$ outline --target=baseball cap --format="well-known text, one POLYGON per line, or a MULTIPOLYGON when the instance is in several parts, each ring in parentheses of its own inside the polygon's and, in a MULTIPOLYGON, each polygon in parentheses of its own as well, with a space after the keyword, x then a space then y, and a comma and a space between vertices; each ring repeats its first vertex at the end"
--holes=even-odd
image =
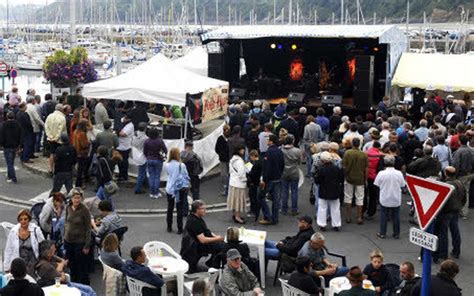
POLYGON ((237 249, 233 248, 227 251, 226 256, 228 260, 234 260, 238 258, 241 258, 241 255, 237 249))

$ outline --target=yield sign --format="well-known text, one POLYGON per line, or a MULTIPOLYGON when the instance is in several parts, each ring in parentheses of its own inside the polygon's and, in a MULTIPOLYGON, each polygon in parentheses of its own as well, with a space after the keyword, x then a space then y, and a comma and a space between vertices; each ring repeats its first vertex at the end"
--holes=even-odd
POLYGON ((420 227, 424 231, 425 231, 448 199, 454 188, 453 186, 446 183, 437 181, 430 179, 426 179, 411 175, 407 175, 406 180, 408 188, 414 202, 415 207, 420 227))

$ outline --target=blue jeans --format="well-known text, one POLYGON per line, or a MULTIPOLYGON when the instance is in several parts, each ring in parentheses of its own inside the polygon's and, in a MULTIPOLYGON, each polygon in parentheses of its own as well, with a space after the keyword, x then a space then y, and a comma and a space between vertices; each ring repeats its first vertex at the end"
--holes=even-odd
POLYGON ((269 240, 265 240, 265 259, 270 259, 274 260, 278 259, 280 255, 280 251, 276 248, 276 244, 277 242, 269 240))
POLYGON ((150 194, 155 195, 159 194, 160 178, 161 173, 163 165, 163 162, 160 160, 147 160, 147 165, 149 177, 149 182, 150 194))
POLYGON ((290 181, 284 180, 281 181, 282 193, 282 211, 283 213, 287 213, 288 209, 288 200, 291 190, 291 204, 292 212, 297 212, 298 210, 298 180, 292 180, 290 181))
POLYGON ((399 236, 400 232, 400 207, 385 207, 381 205, 380 208, 381 208, 380 219, 380 232, 378 232, 382 235, 386 234, 388 220, 390 214, 390 219, 392 220, 393 226, 393 236, 399 236))
POLYGON ((306 146, 305 149, 306 161, 307 175, 308 177, 312 176, 311 172, 312 164, 313 164, 312 155, 308 144, 307 148, 306 146))
POLYGON ((12 148, 4 148, 4 155, 7 167, 7 179, 9 179, 13 181, 13 182, 17 182, 16 174, 15 171, 14 166, 14 162, 16 154, 16 149, 12 148))
POLYGON ((138 166, 138 174, 136 182, 135 191, 136 192, 140 192, 144 183, 147 178, 147 174, 146 173, 147 169, 147 165, 145 162, 145 164, 138 166))
POLYGON ((281 203, 280 199, 281 189, 281 180, 276 181, 269 181, 266 185, 266 190, 260 194, 260 203, 264 217, 265 219, 269 220, 270 214, 269 208, 265 200, 265 193, 268 193, 272 198, 272 207, 271 220, 273 224, 278 224, 279 212, 281 203))
POLYGON ((111 202, 113 207, 113 203, 110 194, 109 196, 105 190, 104 186, 99 186, 98 190, 97 191, 96 196, 101 200, 107 200, 111 202))
POLYGON ((41 132, 35 133, 35 142, 34 151, 36 152, 40 152, 41 150, 41 146, 42 134, 43 132, 42 127, 40 131, 41 132))
POLYGON ((25 134, 23 140, 23 151, 21 155, 21 161, 23 161, 24 162, 29 160, 32 155, 34 151, 34 140, 35 135, 33 133, 31 134, 25 134))
POLYGON ((435 233, 439 238, 439 244, 438 251, 432 254, 434 259, 444 259, 448 258, 449 241, 448 228, 451 232, 453 249, 452 252, 455 255, 460 255, 461 238, 459 228, 458 222, 459 212, 450 212, 448 213, 441 213, 437 216, 436 221, 435 233))

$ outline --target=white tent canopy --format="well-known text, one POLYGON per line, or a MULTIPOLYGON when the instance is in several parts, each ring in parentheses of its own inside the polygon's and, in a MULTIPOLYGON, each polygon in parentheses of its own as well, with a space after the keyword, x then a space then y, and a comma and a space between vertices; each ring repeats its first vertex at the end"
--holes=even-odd
POLYGON ((454 92, 461 91, 470 92, 474 91, 474 55, 455 55, 433 54, 404 53, 401 58, 392 81, 392 85, 396 85, 402 87, 413 87, 429 90, 440 90, 450 92, 454 92))
POLYGON ((186 94, 196 94, 209 89, 228 85, 228 82, 202 76, 180 67, 161 54, 158 54, 146 62, 127 72, 118 76, 112 78, 91 83, 85 85, 82 92, 84 96, 88 97, 99 98, 123 100, 138 101, 171 105, 185 106, 186 98, 186 94))
POLYGON ((173 62, 183 68, 203 76, 208 76, 208 54, 204 47, 200 46, 194 48, 190 51, 184 56, 175 60, 173 62))

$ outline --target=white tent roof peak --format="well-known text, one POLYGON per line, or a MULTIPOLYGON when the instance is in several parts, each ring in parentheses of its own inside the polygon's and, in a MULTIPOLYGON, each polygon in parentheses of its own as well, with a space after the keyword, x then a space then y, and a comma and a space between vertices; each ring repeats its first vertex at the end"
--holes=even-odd
POLYGON ((206 50, 203 46, 199 46, 192 49, 185 55, 173 61, 173 62, 181 67, 200 75, 207 76, 208 72, 208 54, 206 50))
POLYGON ((133 69, 125 73, 115 77, 90 83, 85 85, 82 92, 84 96, 89 97, 124 100, 139 101, 169 105, 173 105, 184 106, 186 101, 186 94, 196 94, 211 88, 228 85, 228 82, 215 79, 199 75, 176 65, 170 60, 160 53, 149 60, 133 69))

